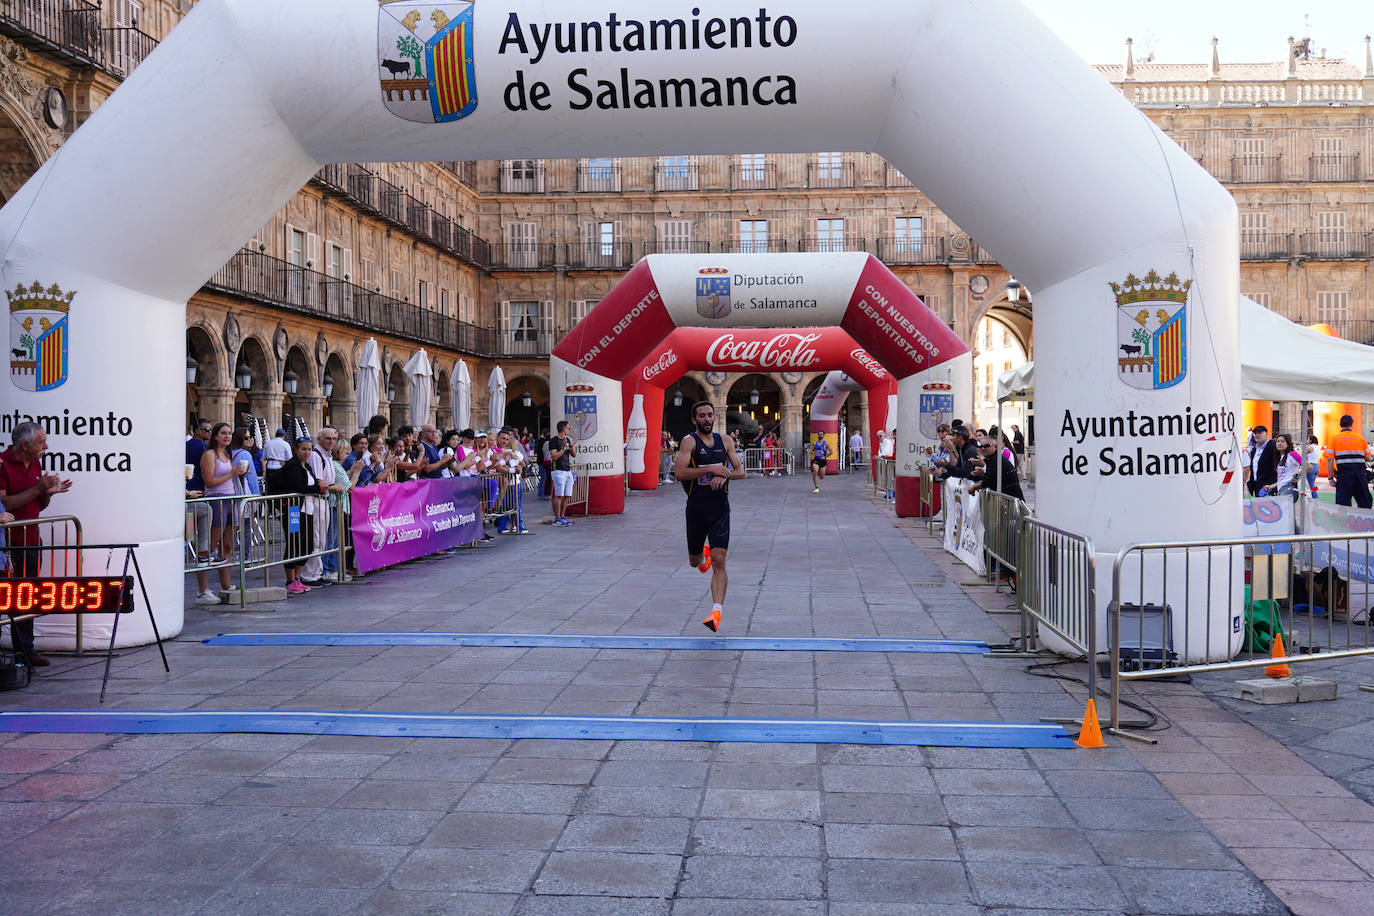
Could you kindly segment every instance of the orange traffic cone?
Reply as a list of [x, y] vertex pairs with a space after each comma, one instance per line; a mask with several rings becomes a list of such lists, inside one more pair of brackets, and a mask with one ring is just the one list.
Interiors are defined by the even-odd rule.
[[[1276, 664], [1264, 667], [1265, 676], [1272, 678], [1284, 678], [1292, 675], [1288, 664]], [[1287, 654], [1281, 633], [1276, 632], [1272, 647], [1271, 658], [1284, 658]]]
[[1088, 699], [1085, 714], [1079, 736], [1075, 741], [1078, 746], [1084, 748], [1103, 748], [1108, 747], [1102, 736], [1098, 719], [1095, 708], [1095, 703], [1094, 699]]

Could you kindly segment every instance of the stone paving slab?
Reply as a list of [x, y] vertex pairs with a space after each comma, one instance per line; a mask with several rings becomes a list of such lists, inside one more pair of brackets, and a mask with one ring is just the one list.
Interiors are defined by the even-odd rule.
[[[1157, 746], [1055, 751], [824, 745], [325, 737], [290, 735], [0, 735], [0, 816], [16, 828], [0, 837], [14, 895], [31, 911], [142, 911], [154, 886], [158, 912], [808, 914], [1235, 913], [1332, 912], [1370, 898], [1374, 831], [1358, 797], [1193, 687], [1170, 687], [1146, 698], [1173, 724]], [[970, 656], [432, 647], [204, 647], [196, 640], [222, 631], [438, 631], [697, 635], [708, 603], [707, 578], [685, 565], [679, 493], [632, 494], [625, 515], [500, 541], [495, 548], [419, 561], [274, 605], [271, 613], [229, 615], [193, 606], [164, 675], [153, 649], [121, 652], [111, 678], [110, 708], [249, 708], [607, 714], [766, 714], [804, 718], [850, 711], [897, 718], [1009, 721], [1082, 714], [1080, 688], [1025, 672], [1025, 662]], [[736, 489], [727, 631], [736, 635], [1008, 639], [1007, 599], [934, 548], [922, 525], [896, 520], [852, 478], [840, 477], [814, 497], [802, 480], [745, 481]], [[101, 662], [60, 658], [29, 690], [0, 696], [0, 709], [93, 707]], [[1304, 871], [1285, 853], [1319, 852]]]

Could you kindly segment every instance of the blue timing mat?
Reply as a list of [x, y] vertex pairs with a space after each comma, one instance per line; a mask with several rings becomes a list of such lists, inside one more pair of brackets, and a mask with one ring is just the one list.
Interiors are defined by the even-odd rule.
[[1004, 748], [1073, 748], [1074, 744], [1061, 726], [1035, 723], [940, 722], [776, 719], [550, 716], [289, 711], [175, 711], [35, 710], [0, 712], [0, 732], [128, 734], [251, 733], [448, 738], [506, 738], [813, 743]]
[[536, 647], [599, 649], [721, 650], [928, 653], [983, 654], [990, 648], [984, 642], [963, 640], [877, 638], [781, 638], [730, 636], [720, 637], [462, 633], [426, 632], [363, 632], [359, 633], [226, 633], [202, 641], [211, 646], [406, 646]]

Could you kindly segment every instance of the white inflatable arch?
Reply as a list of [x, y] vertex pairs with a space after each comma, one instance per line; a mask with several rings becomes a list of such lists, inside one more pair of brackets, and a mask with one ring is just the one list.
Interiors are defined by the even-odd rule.
[[[1235, 207], [1229, 194], [1014, 0], [756, 4], [744, 15], [736, 4], [624, 1], [612, 13], [584, 5], [526, 0], [480, 4], [431, 0], [204, 0], [0, 212], [3, 279], [14, 315], [26, 309], [61, 324], [61, 351], [13, 359], [3, 410], [7, 427], [26, 416], [47, 416], [56, 452], [128, 456], [73, 475], [76, 486], [49, 510], [80, 515], [92, 540], [137, 541], [164, 636], [180, 631], [182, 615], [182, 404], [186, 300], [326, 162], [850, 150], [880, 152], [1035, 293], [1039, 376], [1039, 515], [1090, 537], [1106, 552], [1130, 540], [1228, 535], [1237, 529], [1240, 493], [1217, 469], [1239, 405], [1235, 324], [1239, 263]], [[42, 645], [71, 644], [71, 633], [45, 620]], [[152, 634], [135, 620], [120, 628], [121, 642], [145, 642]]]
[[[898, 463], [898, 514], [911, 515], [917, 511], [920, 458], [935, 445], [934, 429], [918, 422], [917, 407], [933, 397], [968, 412], [971, 405], [972, 358], [968, 347], [881, 262], [863, 253], [668, 255], [644, 257], [553, 350], [550, 362], [553, 421], [569, 418], [580, 459], [590, 468], [588, 510], [598, 514], [619, 513], [624, 507], [622, 454], [629, 438], [630, 454], [644, 450], [646, 467], [630, 467], [632, 488], [653, 488], [657, 479], [658, 437], [646, 435], [660, 426], [663, 391], [687, 371], [766, 372], [842, 369], [883, 400], [876, 421], [890, 425], [885, 402], [894, 375], [909, 410], [896, 421], [908, 460]], [[637, 395], [646, 415], [644, 424], [626, 428]], [[832, 449], [838, 456], [834, 416], [816, 428], [832, 436]]]

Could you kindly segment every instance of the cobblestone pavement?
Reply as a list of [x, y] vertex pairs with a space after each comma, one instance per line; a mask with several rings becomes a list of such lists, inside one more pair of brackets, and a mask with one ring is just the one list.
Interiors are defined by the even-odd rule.
[[[1304, 759], [1192, 685], [1159, 685], [1142, 693], [1172, 724], [1153, 748], [1113, 740], [1109, 750], [997, 750], [832, 745], [322, 737], [285, 735], [0, 735], [3, 911], [193, 913], [841, 914], [1122, 913], [1367, 913], [1374, 888], [1374, 812], [1311, 757]], [[412, 647], [205, 647], [198, 640], [218, 632], [399, 630], [701, 635], [708, 579], [685, 565], [679, 490], [632, 495], [626, 515], [499, 541], [495, 547], [415, 562], [248, 614], [189, 609], [186, 631], [168, 648], [173, 672], [164, 675], [154, 648], [123, 652], [115, 661], [110, 708], [285, 709], [1015, 721], [1082, 714], [1079, 687], [1025, 672], [1026, 661], [967, 655]], [[883, 636], [1006, 640], [1006, 600], [935, 548], [920, 526], [866, 496], [856, 477], [837, 478], [815, 496], [802, 478], [737, 483], [724, 633], [764, 636]], [[0, 709], [95, 707], [101, 668], [93, 659], [58, 659], [29, 690], [0, 695]]]

